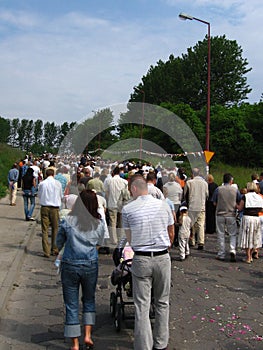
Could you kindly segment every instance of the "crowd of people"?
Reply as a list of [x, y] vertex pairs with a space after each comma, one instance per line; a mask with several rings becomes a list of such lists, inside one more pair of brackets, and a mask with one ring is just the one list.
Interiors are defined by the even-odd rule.
[[[243, 249], [246, 254], [245, 263], [251, 264], [254, 259], [259, 259], [259, 251], [263, 242], [263, 174], [252, 174], [245, 188], [239, 189], [230, 173], [224, 174], [221, 186], [216, 184], [211, 174], [205, 175], [197, 168], [192, 169], [192, 173], [188, 177], [183, 168], [165, 169], [159, 165], [155, 167], [150, 164], [139, 164], [129, 161], [122, 163], [105, 161], [84, 154], [78, 157], [69, 156], [64, 158], [50, 154], [46, 154], [37, 159], [30, 155], [12, 166], [8, 174], [10, 207], [16, 205], [17, 190], [21, 188], [23, 196], [25, 220], [32, 221], [37, 196], [39, 201], [42, 232], [42, 249], [45, 258], [56, 257], [61, 264], [61, 277], [66, 314], [64, 335], [72, 339], [72, 350], [79, 350], [80, 325], [79, 318], [79, 288], [82, 287], [84, 338], [86, 349], [92, 349], [93, 343], [91, 334], [95, 319], [95, 293], [98, 274], [98, 251], [104, 248], [109, 253], [109, 247], [115, 247], [122, 238], [126, 237], [134, 252], [132, 267], [133, 285], [133, 295], [135, 307], [135, 334], [134, 349], [167, 349], [169, 337], [169, 328], [168, 324], [171, 262], [169, 251], [172, 246], [177, 246], [179, 251], [178, 261], [184, 261], [190, 255], [192, 246], [201, 251], [205, 248], [206, 234], [217, 234], [217, 259], [223, 261], [229, 256], [230, 262], [236, 262], [237, 248]], [[155, 297], [156, 321], [152, 332], [149, 317], [149, 310], [152, 289]], [[49, 243], [49, 232], [51, 226], [51, 240]], [[229, 247], [225, 247], [228, 236]]]

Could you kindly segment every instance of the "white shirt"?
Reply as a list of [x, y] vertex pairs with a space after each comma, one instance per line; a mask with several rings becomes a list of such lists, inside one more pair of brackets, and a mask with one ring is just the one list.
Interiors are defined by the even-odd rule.
[[134, 251], [159, 251], [167, 249], [170, 245], [170, 240], [168, 232], [168, 226], [173, 225], [174, 223], [172, 212], [166, 201], [157, 199], [149, 195], [143, 195], [124, 206], [122, 211], [123, 229], [130, 229], [131, 233], [131, 245]]
[[148, 194], [150, 194], [155, 198], [163, 200], [165, 199], [163, 194], [159, 188], [157, 187], [152, 183], [147, 183], [148, 190]]
[[118, 206], [118, 202], [121, 192], [123, 189], [128, 187], [128, 181], [122, 178], [118, 175], [115, 175], [115, 176], [104, 182], [104, 186], [106, 195], [107, 196], [108, 208], [117, 208]]
[[41, 206], [45, 206], [60, 207], [61, 205], [61, 199], [63, 198], [62, 189], [61, 183], [52, 176], [47, 177], [44, 181], [43, 181], [39, 184], [38, 193], [39, 201]]
[[36, 165], [31, 165], [33, 166], [29, 166], [34, 170], [33, 176], [36, 178], [38, 178], [39, 175], [41, 171], [39, 167]]
[[184, 214], [182, 220], [182, 224], [179, 228], [179, 230], [178, 234], [180, 238], [185, 239], [183, 238], [188, 238], [190, 237], [191, 221], [190, 217], [189, 216]]

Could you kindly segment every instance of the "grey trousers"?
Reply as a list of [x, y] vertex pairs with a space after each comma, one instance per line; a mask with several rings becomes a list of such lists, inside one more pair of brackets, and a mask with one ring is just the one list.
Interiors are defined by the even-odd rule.
[[[134, 255], [132, 267], [133, 295], [135, 310], [134, 350], [152, 350], [153, 346], [158, 349], [167, 348], [169, 337], [169, 301], [171, 278], [171, 262], [169, 254], [166, 254], [158, 256], [152, 257]], [[149, 315], [152, 293], [153, 293], [155, 308], [155, 319], [153, 331], [152, 330]]]
[[226, 231], [229, 234], [230, 242], [229, 252], [232, 253], [236, 254], [236, 239], [237, 229], [236, 218], [232, 217], [216, 216], [216, 227], [217, 237], [218, 253], [218, 257], [223, 258], [221, 259], [225, 258], [226, 249], [225, 248], [225, 235]]

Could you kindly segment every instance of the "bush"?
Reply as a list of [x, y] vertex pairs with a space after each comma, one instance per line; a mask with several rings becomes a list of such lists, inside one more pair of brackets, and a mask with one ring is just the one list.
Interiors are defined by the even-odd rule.
[[24, 152], [20, 150], [7, 145], [7, 144], [0, 143], [0, 198], [6, 197], [5, 196], [7, 192], [7, 178], [8, 172], [12, 166], [13, 163], [25, 158], [25, 156]]

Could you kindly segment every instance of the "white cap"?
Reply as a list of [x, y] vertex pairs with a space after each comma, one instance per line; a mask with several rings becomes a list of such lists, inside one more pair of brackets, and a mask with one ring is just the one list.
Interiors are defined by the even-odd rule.
[[180, 209], [180, 211], [184, 210], [188, 210], [189, 209], [185, 206], [181, 206]]

